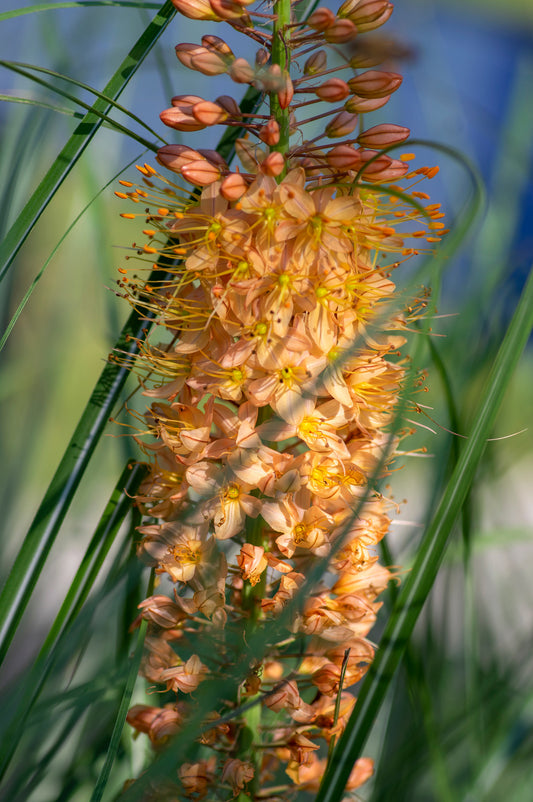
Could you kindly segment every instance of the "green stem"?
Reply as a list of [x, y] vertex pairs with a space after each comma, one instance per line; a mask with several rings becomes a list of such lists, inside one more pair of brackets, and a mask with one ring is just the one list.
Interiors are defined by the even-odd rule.
[[[278, 64], [283, 74], [289, 74], [290, 66], [290, 53], [289, 44], [291, 13], [291, 0], [276, 0], [273, 11], [275, 18], [272, 42], [272, 64]], [[286, 154], [289, 148], [289, 108], [282, 109], [279, 102], [278, 94], [273, 91], [270, 95], [270, 108], [271, 114], [278, 123], [280, 130], [280, 138], [278, 144], [271, 146], [271, 150]], [[287, 172], [285, 168], [280, 178]]]

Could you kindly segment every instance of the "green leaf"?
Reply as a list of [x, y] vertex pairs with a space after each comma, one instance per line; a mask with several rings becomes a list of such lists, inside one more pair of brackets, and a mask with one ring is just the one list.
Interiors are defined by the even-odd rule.
[[2, 351], [18, 319], [50, 262], [64, 241], [77, 223], [90, 207], [99, 195], [117, 179], [126, 169], [137, 161], [139, 157], [135, 157], [126, 167], [122, 169], [108, 182], [100, 189], [96, 196], [91, 199], [70, 224], [54, 247], [50, 254], [28, 288], [9, 322], [0, 340], [0, 352]]
[[16, 698], [4, 708], [0, 729], [2, 740], [2, 747], [0, 751], [0, 778], [3, 776], [23, 732], [26, 721], [41, 692], [54, 663], [54, 656], [60, 644], [66, 637], [94, 585], [96, 579], [114, 541], [121, 525], [131, 508], [132, 500], [146, 471], [145, 465], [128, 463], [120, 476], [59, 611], [41, 648], [35, 663], [17, 690]]
[[[100, 802], [108, 781], [109, 777], [119, 746], [131, 698], [138, 673], [143, 651], [147, 625], [147, 621], [143, 619], [139, 628], [135, 651], [131, 659], [130, 667], [119, 708], [116, 718], [106, 758], [93, 793], [90, 802]], [[152, 569], [147, 590], [147, 597], [153, 593], [155, 573]]]
[[58, 10], [68, 8], [75, 8], [97, 6], [108, 6], [153, 9], [156, 10], [160, 8], [160, 4], [156, 3], [127, 0], [71, 0], [71, 2], [58, 2], [37, 4], [20, 9], [16, 9], [0, 13], [0, 22], [21, 16], [49, 10]]
[[[109, 112], [110, 104], [99, 97], [73, 133], [30, 198], [0, 245], [0, 281], [4, 276], [18, 251], [44, 210], [103, 122], [102, 116]], [[161, 7], [158, 13], [137, 41], [104, 89], [102, 94], [115, 100], [120, 94], [163, 32], [176, 12], [171, 2], [167, 0]]]
[[347, 781], [355, 761], [360, 755], [406, 647], [424, 603], [430, 591], [443, 558], [449, 535], [463, 505], [488, 439], [505, 391], [521, 353], [527, 342], [533, 323], [533, 272], [529, 278], [492, 369], [469, 436], [463, 445], [459, 459], [433, 520], [427, 530], [412, 570], [406, 580], [385, 630], [378, 651], [361, 688], [355, 708], [335, 751], [331, 764], [323, 778], [316, 802], [337, 802], [342, 798]]
[[[89, 85], [55, 71], [34, 65], [25, 63], [0, 60], [0, 65], [21, 75], [72, 101], [86, 110], [95, 112], [111, 126], [131, 137], [133, 133], [126, 127], [121, 125], [103, 113], [97, 112], [90, 106], [75, 96], [60, 89], [51, 83], [31, 74], [30, 70], [52, 76], [82, 89], [94, 95], [139, 124], [156, 138], [165, 141], [156, 132], [139, 117], [128, 109], [117, 102], [112, 98]], [[152, 145], [144, 140], [138, 139], [141, 143], [148, 147]]]
[[[0, 596], [0, 662], [3, 661], [12, 638], [69, 506], [129, 373], [129, 368], [109, 362], [104, 368], [29, 530], [18, 554], [14, 565]], [[134, 354], [137, 350], [137, 342], [153, 315], [132, 311], [116, 345], [124, 354]], [[159, 270], [158, 275], [162, 277], [164, 272]]]

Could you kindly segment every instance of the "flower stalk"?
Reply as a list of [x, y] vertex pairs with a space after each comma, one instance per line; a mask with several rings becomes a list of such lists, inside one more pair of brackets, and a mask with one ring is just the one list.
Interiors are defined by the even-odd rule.
[[[378, 564], [376, 547], [387, 531], [397, 506], [373, 488], [373, 478], [391, 472], [388, 450], [408, 434], [407, 428], [393, 437], [390, 430], [405, 380], [405, 332], [424, 313], [427, 295], [401, 304], [391, 275], [407, 258], [433, 247], [445, 231], [439, 205], [420, 205], [430, 197], [417, 186], [435, 174], [435, 168], [411, 169], [409, 152], [393, 159], [386, 150], [407, 140], [409, 130], [387, 123], [360, 130], [359, 114], [383, 106], [402, 81], [396, 73], [354, 69], [347, 81], [329, 77], [328, 55], [338, 58], [338, 47], [383, 23], [391, 15], [392, 3], [349, 0], [336, 13], [321, 7], [303, 20], [294, 19], [290, 0], [274, 3], [271, 33], [253, 27], [254, 13], [243, 0], [172, 0], [185, 16], [225, 23], [259, 44], [254, 66], [236, 55], [222, 38], [206, 33], [201, 44], [181, 43], [175, 51], [185, 67], [250, 85], [269, 97], [269, 108], [243, 112], [230, 94], [213, 99], [178, 94], [160, 117], [168, 127], [190, 132], [215, 125], [240, 126], [247, 133], [235, 142], [241, 168], [233, 167], [218, 152], [180, 144], [161, 147], [157, 161], [178, 178], [161, 175], [150, 165], [140, 166], [141, 183], [124, 182], [118, 197], [131, 199], [144, 219], [144, 244], [134, 244], [135, 276], [121, 267], [120, 292], [137, 309], [157, 316], [159, 340], [143, 340], [136, 365], [141, 389], [151, 403], [135, 435], [151, 467], [135, 500], [144, 517], [137, 551], [161, 579], [156, 594], [141, 603], [139, 619], [150, 622], [143, 675], [162, 695], [162, 706], [136, 705], [127, 720], [158, 749], [198, 713], [204, 680], [237, 676], [237, 694], [206, 713], [195, 756], [167, 780], [172, 798], [268, 799], [265, 789], [292, 787], [282, 797], [317, 789], [334, 745], [345, 726], [355, 700], [349, 690], [363, 677], [375, 654], [369, 635], [381, 603], [377, 599], [396, 572]], [[163, 280], [142, 282], [142, 268], [158, 253], [181, 259]], [[309, 101], [294, 103], [291, 73], [312, 78], [297, 87], [326, 109], [306, 121], [298, 113]], [[296, 608], [293, 599], [321, 560], [328, 563], [328, 574]], [[346, 787], [351, 793], [372, 774], [372, 760], [362, 757], [355, 765]], [[238, 674], [244, 646], [260, 637], [265, 645]], [[191, 199], [182, 182], [198, 188]], [[163, 784], [153, 799], [166, 799]], [[326, 117], [324, 129], [310, 126]]]

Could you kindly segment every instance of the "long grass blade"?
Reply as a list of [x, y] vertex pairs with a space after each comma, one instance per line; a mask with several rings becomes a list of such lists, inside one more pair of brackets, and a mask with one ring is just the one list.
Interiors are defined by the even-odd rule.
[[16, 704], [9, 704], [9, 710], [4, 709], [0, 731], [2, 735], [2, 747], [0, 751], [0, 778], [3, 776], [18, 743], [26, 721], [42, 690], [53, 664], [54, 653], [77, 617], [91, 590], [122, 523], [131, 508], [131, 498], [135, 493], [145, 472], [145, 467], [140, 464], [135, 465], [128, 463], [121, 474], [59, 611], [44, 642], [34, 665], [18, 690]]
[[[80, 88], [96, 96], [137, 123], [156, 138], [164, 141], [154, 130], [137, 115], [102, 92], [89, 85], [53, 70], [25, 63], [0, 60], [0, 65], [44, 86], [50, 90], [73, 101], [87, 110], [92, 110], [92, 107], [85, 103], [75, 96], [60, 89], [49, 82], [32, 75], [31, 71], [33, 71], [54, 77]], [[128, 129], [118, 124], [113, 120], [103, 115], [108, 123], [122, 132], [129, 135]]]
[[[130, 667], [113, 730], [106, 758], [93, 793], [90, 802], [100, 802], [108, 781], [109, 777], [119, 746], [130, 702], [142, 657], [147, 626], [147, 621], [143, 620], [139, 627], [135, 651], [131, 659]], [[153, 593], [155, 574], [152, 569], [147, 591], [147, 597]]]
[[130, 166], [137, 161], [139, 157], [138, 156], [122, 169], [108, 182], [100, 189], [96, 196], [91, 199], [69, 225], [34, 278], [17, 307], [0, 339], [0, 352], [2, 351], [18, 319], [50, 262], [72, 230], [101, 193], [117, 180], [118, 177]]
[[4, 12], [0, 12], [0, 22], [21, 16], [44, 11], [72, 8], [103, 6], [134, 8], [156, 10], [160, 8], [159, 3], [130, 0], [72, 0], [69, 2], [63, 2], [41, 3], [19, 9], [16, 9]]
[[[73, 133], [20, 213], [0, 246], [0, 281], [4, 277], [15, 256], [40, 216], [103, 122], [102, 116], [108, 113], [111, 105], [99, 97]], [[142, 34], [105, 87], [102, 94], [114, 100], [119, 96], [161, 35], [176, 12], [171, 2], [167, 0]]]
[[[135, 140], [144, 147], [154, 151], [158, 149], [156, 145], [123, 125], [114, 120], [107, 114], [92, 107], [71, 93], [61, 89], [53, 84], [38, 77], [10, 62], [0, 61], [0, 65], [35, 82], [45, 87], [49, 90], [69, 100], [98, 117], [110, 127], [119, 132]], [[122, 107], [118, 107], [131, 117], [138, 119], [136, 116], [128, 112]], [[102, 98], [105, 96], [93, 89], [92, 92]], [[114, 107], [117, 106], [105, 97], [104, 100]], [[159, 138], [157, 134], [154, 135]]]
[[450, 532], [465, 500], [483, 452], [506, 388], [533, 326], [533, 273], [531, 273], [492, 369], [469, 436], [462, 449], [459, 460], [432, 522], [428, 528], [413, 568], [404, 585], [392, 615], [386, 627], [375, 659], [364, 681], [353, 713], [335, 751], [329, 768], [324, 775], [316, 802], [339, 802], [343, 795], [346, 783], [354, 764], [364, 745], [398, 666], [424, 603], [431, 589], [444, 553]]

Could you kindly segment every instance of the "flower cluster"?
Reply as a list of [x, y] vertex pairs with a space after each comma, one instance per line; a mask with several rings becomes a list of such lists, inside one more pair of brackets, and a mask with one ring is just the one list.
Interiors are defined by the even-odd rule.
[[[140, 530], [139, 552], [162, 579], [157, 593], [139, 606], [150, 627], [142, 674], [159, 690], [164, 690], [163, 706], [136, 705], [127, 716], [131, 725], [160, 747], [196, 709], [201, 682], [234, 673], [244, 642], [264, 630], [264, 651], [248, 660], [235, 697], [207, 715], [197, 762], [181, 764], [174, 779], [185, 796], [227, 799], [242, 793], [279, 798], [281, 783], [308, 790], [317, 789], [327, 761], [323, 747], [341, 732], [355, 701], [347, 690], [361, 679], [375, 654], [368, 636], [392, 571], [378, 564], [375, 547], [388, 531], [392, 504], [374, 489], [375, 480], [385, 475], [399, 439], [391, 427], [405, 374], [404, 331], [424, 310], [424, 295], [401, 311], [390, 273], [418, 250], [405, 240], [439, 241], [443, 227], [439, 205], [421, 205], [429, 196], [415, 188], [437, 168], [409, 169], [410, 153], [395, 159], [381, 151], [408, 138], [409, 130], [392, 124], [377, 125], [339, 143], [355, 131], [363, 114], [383, 106], [402, 80], [398, 74], [376, 70], [372, 47], [352, 45], [350, 54], [328, 69], [326, 50], [380, 26], [393, 12], [388, 0], [347, 0], [336, 13], [321, 7], [301, 22], [291, 17], [289, 0], [275, 3], [271, 33], [253, 25], [255, 14], [243, 0], [172, 0], [182, 14], [197, 19], [227, 22], [259, 44], [255, 65], [237, 57], [220, 37], [205, 35], [201, 45], [179, 44], [176, 49], [180, 62], [207, 75], [225, 74], [270, 96], [270, 113], [244, 113], [229, 95], [212, 101], [189, 95], [177, 96], [160, 118], [173, 129], [192, 131], [216, 124], [242, 127], [247, 133], [235, 146], [243, 167], [233, 169], [215, 152], [173, 144], [161, 148], [157, 161], [197, 188], [194, 194], [144, 164], [140, 186], [127, 181], [118, 195], [144, 207], [146, 244], [135, 246], [141, 258], [166, 257], [167, 275], [145, 282], [122, 269], [121, 291], [133, 305], [156, 315], [158, 341], [142, 341], [137, 365], [144, 394], [153, 400], [138, 438], [151, 466], [136, 499], [147, 520]], [[373, 773], [370, 759], [357, 761], [347, 789], [355, 789]], [[313, 103], [343, 105], [302, 121], [300, 111]], [[314, 139], [303, 138], [304, 126], [323, 116], [330, 122]], [[305, 581], [321, 565], [326, 578], [309, 588]], [[261, 715], [236, 709], [253, 699]], [[300, 77], [292, 79], [288, 53]], [[347, 81], [331, 73], [349, 70]], [[295, 103], [303, 92], [314, 98]]]

